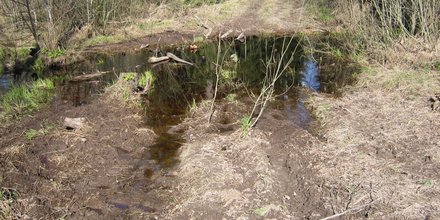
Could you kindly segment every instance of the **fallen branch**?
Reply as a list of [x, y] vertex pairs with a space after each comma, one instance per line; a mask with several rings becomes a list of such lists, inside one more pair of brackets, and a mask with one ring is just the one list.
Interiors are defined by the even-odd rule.
[[86, 81], [94, 79], [110, 72], [99, 72], [97, 73], [81, 75], [75, 77], [70, 80], [71, 81], [75, 82]]
[[148, 63], [158, 63], [162, 62], [167, 61], [171, 58], [167, 56], [162, 56], [164, 57], [151, 57], [148, 59]]
[[320, 220], [327, 220], [334, 219], [339, 217], [353, 212], [356, 213], [361, 211], [365, 208], [371, 205], [377, 201], [379, 200], [376, 200], [369, 203], [365, 204], [364, 205], [349, 209], [343, 212], [330, 216], [327, 217]]
[[178, 62], [190, 65], [194, 65], [193, 63], [186, 61], [182, 59], [171, 53], [167, 53], [167, 57], [168, 57]]
[[220, 36], [220, 39], [223, 39], [229, 36], [233, 31], [232, 29], [228, 30], [227, 32]]

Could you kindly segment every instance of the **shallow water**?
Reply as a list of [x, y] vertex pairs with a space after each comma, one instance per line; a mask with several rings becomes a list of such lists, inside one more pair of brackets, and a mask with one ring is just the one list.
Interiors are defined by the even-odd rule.
[[[154, 75], [153, 89], [148, 92], [144, 117], [145, 126], [151, 128], [158, 136], [154, 144], [149, 147], [150, 151], [141, 156], [147, 161], [154, 160], [156, 165], [150, 170], [144, 171], [147, 177], [162, 169], [171, 167], [178, 163], [177, 150], [185, 140], [178, 134], [170, 134], [168, 131], [171, 126], [179, 124], [184, 117], [191, 102], [213, 98], [213, 85], [215, 81], [215, 63], [217, 59], [217, 42], [200, 45], [197, 51], [189, 51], [186, 44], [176, 48], [161, 47], [156, 51], [145, 50], [134, 53], [102, 54], [89, 56], [84, 62], [58, 70], [48, 72], [48, 75], [68, 76], [57, 82], [57, 98], [71, 102], [75, 106], [91, 103], [93, 95], [102, 92], [106, 85], [112, 83], [121, 72], [135, 72], [140, 74], [150, 69]], [[284, 117], [290, 120], [293, 124], [307, 129], [313, 120], [312, 115], [304, 105], [307, 95], [296, 88], [306, 87], [312, 90], [338, 95], [341, 87], [354, 81], [353, 73], [359, 70], [357, 66], [340, 59], [335, 59], [325, 54], [306, 55], [300, 46], [296, 47], [299, 40], [294, 39], [285, 56], [293, 55], [293, 61], [289, 66], [287, 73], [282, 77], [277, 85], [279, 92], [286, 93], [278, 98], [274, 105], [284, 112]], [[265, 61], [269, 58], [272, 51], [279, 53], [287, 40], [283, 38], [255, 38], [248, 38], [245, 43], [230, 41], [223, 41], [221, 45], [222, 50], [221, 57], [223, 61], [222, 82], [224, 86], [219, 89], [220, 97], [224, 97], [235, 89], [234, 84], [244, 83], [250, 88], [258, 91], [265, 76]], [[164, 56], [167, 52], [171, 52], [183, 59], [192, 62], [194, 66], [184, 65], [172, 62], [154, 65], [146, 62], [150, 56]], [[99, 71], [109, 72], [96, 80], [83, 82], [69, 82], [68, 77], [85, 73], [93, 73]], [[10, 86], [10, 79], [4, 76], [0, 80], [0, 93], [8, 90]], [[286, 92], [286, 88], [291, 88]]]

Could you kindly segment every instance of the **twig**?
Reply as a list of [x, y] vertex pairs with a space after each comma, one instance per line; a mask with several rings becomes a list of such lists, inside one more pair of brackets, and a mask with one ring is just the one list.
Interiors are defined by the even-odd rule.
[[343, 212], [330, 216], [326, 217], [320, 220], [327, 220], [334, 219], [347, 214], [354, 212], [356, 213], [362, 211], [362, 209], [366, 208], [366, 207], [370, 206], [378, 200], [376, 200], [369, 203], [365, 204], [364, 205], [349, 209]]

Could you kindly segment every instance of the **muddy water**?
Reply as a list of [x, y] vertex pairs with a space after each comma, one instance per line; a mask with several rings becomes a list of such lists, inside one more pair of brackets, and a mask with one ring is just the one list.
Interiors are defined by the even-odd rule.
[[[93, 101], [93, 95], [102, 92], [103, 88], [117, 78], [121, 72], [135, 72], [140, 74], [148, 70], [152, 70], [154, 77], [153, 87], [145, 98], [145, 111], [144, 118], [145, 126], [152, 129], [158, 136], [155, 142], [142, 157], [147, 161], [152, 159], [156, 162], [155, 166], [145, 171], [145, 176], [149, 177], [156, 172], [173, 166], [178, 163], [177, 150], [184, 142], [179, 133], [168, 133], [169, 128], [181, 122], [190, 104], [194, 101], [213, 98], [213, 82], [215, 82], [215, 64], [217, 57], [217, 43], [207, 43], [199, 46], [197, 51], [189, 51], [187, 44], [177, 48], [163, 47], [153, 51], [145, 50], [134, 53], [102, 54], [91, 56], [82, 63], [48, 73], [52, 75], [68, 76], [58, 82], [58, 91], [56, 96], [61, 99], [70, 102], [75, 106], [88, 104]], [[358, 70], [356, 66], [352, 65], [341, 59], [335, 59], [325, 54], [305, 54], [301, 46], [296, 47], [298, 40], [294, 40], [288, 51], [287, 56], [294, 54], [288, 73], [280, 81], [278, 87], [280, 91], [290, 88], [284, 95], [278, 97], [274, 106], [284, 112], [283, 117], [287, 118], [294, 124], [307, 129], [313, 121], [313, 117], [304, 105], [307, 95], [296, 88], [306, 87], [312, 90], [338, 95], [340, 87], [353, 82], [353, 73]], [[236, 93], [234, 85], [238, 83], [244, 83], [250, 88], [254, 88], [257, 92], [265, 75], [265, 61], [270, 55], [270, 51], [282, 51], [283, 38], [255, 38], [248, 38], [245, 42], [223, 41], [221, 45], [223, 62], [222, 83], [220, 90], [220, 98], [232, 92]], [[167, 52], [171, 52], [188, 61], [192, 62], [195, 66], [183, 65], [171, 62], [157, 65], [151, 65], [146, 62], [150, 56], [164, 56]], [[103, 71], [109, 72], [96, 80], [78, 83], [68, 81], [69, 76], [92, 72]], [[9, 78], [2, 77], [0, 81], [0, 92], [9, 89]]]

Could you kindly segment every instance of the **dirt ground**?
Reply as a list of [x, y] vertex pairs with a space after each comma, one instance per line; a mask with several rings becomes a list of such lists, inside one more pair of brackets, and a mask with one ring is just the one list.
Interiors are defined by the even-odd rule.
[[150, 31], [141, 31], [134, 25], [127, 27], [119, 28], [112, 32], [116, 36], [122, 35], [131, 40], [110, 44], [91, 46], [84, 48], [82, 52], [88, 53], [92, 52], [125, 51], [139, 50], [142, 45], [148, 45], [153, 50], [159, 45], [186, 44], [193, 42], [200, 43], [200, 39], [208, 39], [217, 38], [219, 33], [223, 34], [229, 31], [233, 31], [228, 36], [237, 36], [243, 33], [248, 36], [265, 35], [285, 35], [300, 32], [304, 33], [311, 32], [320, 32], [324, 30], [321, 24], [306, 14], [303, 1], [293, 0], [228, 0], [223, 3], [192, 8], [185, 12], [179, 15], [175, 15], [166, 7], [162, 7], [158, 8], [151, 18], [137, 21], [139, 23], [169, 22], [170, 24], [166, 26], [152, 26]]
[[[208, 104], [201, 102], [182, 123], [167, 132], [182, 134], [186, 141], [179, 150], [179, 164], [174, 168], [150, 174], [155, 161], [145, 159], [149, 147], [154, 141], [156, 134], [142, 124], [142, 117], [137, 107], [124, 105], [111, 89], [87, 104], [75, 107], [70, 103], [57, 100], [47, 108], [10, 126], [0, 128], [0, 182], [7, 195], [13, 197], [15, 202], [0, 202], [0, 218], [47, 219], [319, 219], [340, 214], [339, 219], [440, 219], [440, 194], [439, 181], [440, 113], [430, 109], [427, 98], [440, 90], [439, 71], [409, 71], [409, 75], [398, 69], [387, 69], [378, 66], [372, 71], [363, 71], [355, 86], [347, 88], [339, 99], [315, 93], [309, 104], [322, 125], [320, 135], [316, 135], [284, 118], [279, 110], [269, 108], [255, 129], [248, 135], [243, 134], [240, 121], [248, 109], [246, 104], [238, 101], [217, 103], [213, 123], [207, 124]], [[212, 37], [221, 31], [235, 29], [249, 34], [283, 34], [295, 32], [320, 31], [313, 19], [302, 16], [303, 10], [297, 1], [270, 0], [258, 1], [231, 0], [224, 4], [196, 9], [192, 12], [213, 27]], [[85, 52], [97, 52], [123, 50], [137, 50], [143, 44], [149, 44], [152, 49], [161, 37], [162, 44], [189, 42], [207, 31], [197, 25], [196, 16], [189, 16], [170, 27], [129, 42], [85, 48]], [[69, 131], [62, 127], [64, 117], [86, 117], [87, 125], [83, 130]], [[25, 137], [29, 128], [38, 131], [38, 135], [30, 140]], [[166, 32], [179, 26], [184, 32]], [[415, 81], [419, 83], [415, 87], [407, 86]]]
[[[148, 153], [148, 146], [152, 144], [156, 134], [151, 130], [142, 126], [142, 119], [137, 110], [120, 103], [122, 102], [114, 95], [119, 83], [109, 88], [103, 95], [98, 96], [89, 104], [73, 107], [72, 103], [58, 99], [48, 108], [30, 117], [24, 119], [15, 125], [1, 130], [0, 144], [1, 182], [2, 187], [6, 187], [12, 192], [16, 192], [17, 203], [10, 206], [2, 202], [0, 218], [8, 218], [8, 213], [14, 213], [11, 218], [38, 219], [111, 219], [146, 218], [166, 204], [168, 180], [165, 174], [157, 173], [150, 177], [148, 172], [153, 166], [156, 161], [143, 159], [144, 154]], [[87, 122], [85, 127], [78, 130], [68, 131], [63, 126], [64, 117], [85, 117]], [[31, 129], [38, 130], [38, 135], [31, 140], [25, 138], [25, 133]]]
[[[342, 212], [348, 207], [356, 207], [364, 204], [373, 203], [368, 212], [368, 217], [374, 219], [440, 219], [440, 189], [439, 185], [440, 151], [440, 112], [432, 110], [428, 99], [440, 90], [440, 75], [439, 71], [423, 70], [412, 70], [408, 67], [404, 68], [393, 68], [373, 67], [362, 73], [359, 77], [357, 85], [350, 89], [340, 99], [333, 99], [320, 95], [314, 97], [311, 105], [315, 107], [315, 113], [321, 118], [325, 140], [322, 145], [314, 148], [310, 152], [317, 160], [314, 166], [319, 172], [319, 177], [326, 180], [325, 186], [333, 191], [333, 198], [329, 198], [328, 202], [339, 206], [338, 212]], [[345, 191], [349, 195], [344, 198], [338, 195], [339, 191]]]

